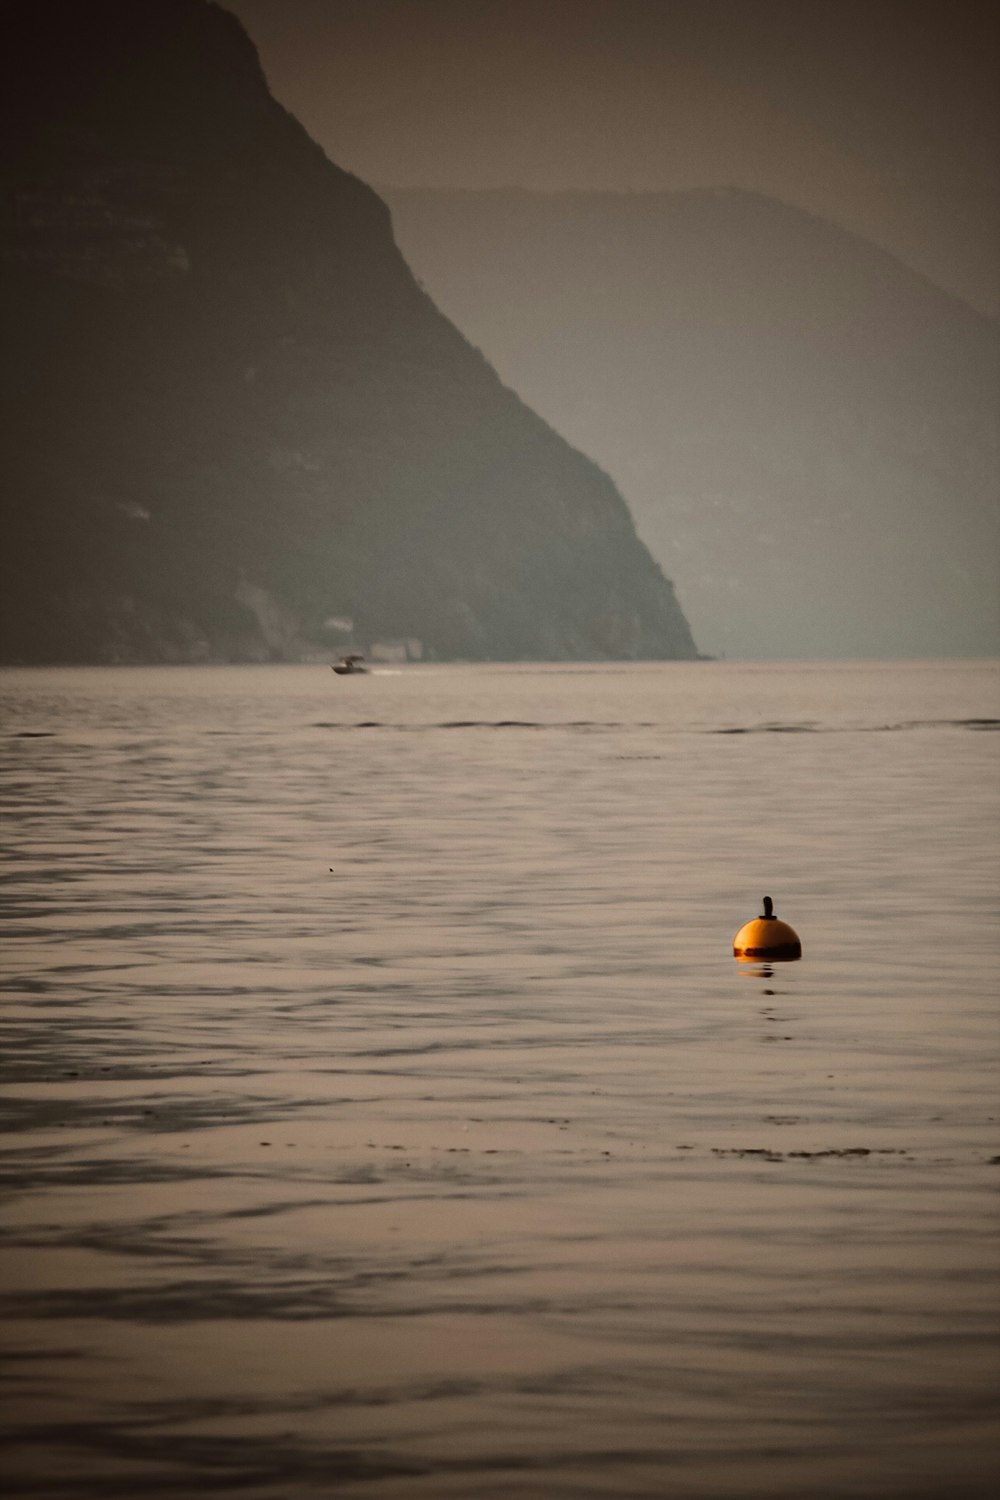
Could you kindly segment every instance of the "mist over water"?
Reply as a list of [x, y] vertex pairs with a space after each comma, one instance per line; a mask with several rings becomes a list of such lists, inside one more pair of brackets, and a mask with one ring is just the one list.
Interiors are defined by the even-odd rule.
[[[995, 664], [699, 664], [610, 667], [406, 667], [340, 680], [323, 667], [7, 671], [0, 676], [5, 852], [5, 1296], [9, 1494], [77, 1500], [114, 1496], [396, 1497], [981, 1497], [997, 1484], [998, 1270], [997, 980], [1000, 675]], [[799, 964], [735, 965], [730, 940], [767, 892], [804, 942]]]

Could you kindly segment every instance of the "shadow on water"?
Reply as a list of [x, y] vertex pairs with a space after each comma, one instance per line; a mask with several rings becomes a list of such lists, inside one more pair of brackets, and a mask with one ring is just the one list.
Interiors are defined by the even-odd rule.
[[[302, 1405], [262, 1409], [221, 1403], [215, 1411], [200, 1402], [179, 1408], [178, 1404], [75, 1424], [42, 1424], [12, 1429], [8, 1438], [10, 1453], [29, 1445], [44, 1452], [60, 1451], [63, 1463], [74, 1467], [71, 1494], [83, 1500], [104, 1500], [104, 1496], [134, 1500], [138, 1493], [189, 1500], [196, 1496], [220, 1494], [283, 1494], [288, 1484], [297, 1491], [324, 1495], [348, 1482], [370, 1482], [431, 1473], [434, 1466], [391, 1454], [380, 1455], [369, 1448], [327, 1447], [286, 1434], [272, 1436], [195, 1434], [174, 1430], [174, 1423], [203, 1421], [206, 1416], [238, 1422], [302, 1411]], [[21, 1478], [10, 1497], [62, 1497], [68, 1490], [58, 1477], [37, 1473]]]
[[[413, 1412], [437, 1404], [450, 1410], [463, 1401], [512, 1409], [539, 1401], [607, 1399], [609, 1385], [591, 1372], [562, 1371], [549, 1380], [431, 1381], [371, 1391], [316, 1392], [293, 1400], [259, 1402], [223, 1400], [126, 1403], [89, 1422], [23, 1424], [10, 1430], [9, 1452], [32, 1448], [55, 1456], [73, 1473], [71, 1493], [80, 1500], [133, 1499], [139, 1493], [175, 1500], [214, 1495], [285, 1496], [293, 1493], [325, 1497], [349, 1485], [377, 1497], [388, 1484], [393, 1494], [406, 1493], [406, 1482], [424, 1478], [440, 1484], [442, 1494], [501, 1496], [505, 1494], [584, 1496], [622, 1494], [620, 1474], [660, 1471], [670, 1476], [658, 1494], [688, 1494], [685, 1475], [698, 1476], [704, 1459], [684, 1419], [667, 1417], [654, 1430], [625, 1423], [616, 1434], [603, 1437], [569, 1429], [549, 1443], [516, 1448], [504, 1427], [483, 1434], [474, 1452], [451, 1452], [442, 1444], [418, 1455], [402, 1440], [336, 1441], [322, 1435], [324, 1423], [355, 1412], [369, 1423], [380, 1408]], [[804, 1435], [776, 1434], [765, 1440], [743, 1427], [726, 1437], [721, 1467], [731, 1473], [767, 1471], [768, 1462], [802, 1458]], [[851, 1414], [837, 1408], [810, 1431], [810, 1456], [837, 1459], [836, 1428]], [[68, 1491], [56, 1473], [37, 1472], [23, 1478], [11, 1496], [57, 1499]], [[906, 1500], [941, 1500], [942, 1490], [910, 1468]], [[982, 1482], [957, 1479], [947, 1492], [950, 1500], [980, 1500], [991, 1492]], [[732, 1500], [729, 1482], [720, 1476], [714, 1484], [701, 1474], [696, 1493], [705, 1500]], [[851, 1500], [881, 1500], [889, 1492], [874, 1474], [869, 1481], [850, 1485]], [[805, 1483], [798, 1494], [816, 1500], [834, 1492]], [[238, 1435], [190, 1429], [215, 1425], [238, 1429]], [[853, 1414], [860, 1428], [876, 1425], [860, 1408]], [[989, 1418], [985, 1403], [980, 1411], [962, 1413], [967, 1418]], [[269, 1433], [266, 1428], [279, 1422], [283, 1430]], [[644, 1484], [636, 1493], [653, 1494]]]
[[1000, 718], [967, 718], [963, 719], [930, 719], [861, 726], [832, 726], [815, 722], [765, 722], [705, 728], [676, 728], [646, 721], [625, 722], [594, 720], [450, 720], [431, 722], [386, 722], [375, 720], [316, 720], [309, 726], [316, 729], [346, 731], [356, 730], [416, 733], [463, 730], [534, 730], [575, 733], [636, 731], [654, 729], [659, 733], [731, 735], [760, 734], [834, 734], [866, 732], [892, 733], [923, 729], [952, 728], [987, 731], [1000, 729]]
[[[235, 1096], [229, 1092], [225, 1097], [167, 1095], [151, 1092], [135, 1098], [124, 1096], [58, 1098], [6, 1099], [0, 1109], [0, 1128], [9, 1136], [54, 1127], [70, 1130], [104, 1127], [126, 1128], [140, 1135], [148, 1133], [193, 1133], [223, 1125], [258, 1124], [262, 1126], [292, 1119], [308, 1109], [313, 1101], [306, 1097], [295, 1100], [277, 1100], [271, 1097]], [[224, 1075], [228, 1081], [235, 1077], [253, 1076], [253, 1069]], [[140, 1166], [145, 1162], [140, 1152], [135, 1159]], [[63, 1076], [70, 1078], [78, 1076], [73, 1069]], [[147, 1081], [150, 1075], [138, 1075], [139, 1081]], [[162, 1083], [163, 1073], [151, 1075]]]

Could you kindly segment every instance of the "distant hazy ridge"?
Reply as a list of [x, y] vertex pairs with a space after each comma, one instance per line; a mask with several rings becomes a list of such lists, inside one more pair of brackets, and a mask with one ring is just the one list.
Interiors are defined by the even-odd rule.
[[1000, 651], [1000, 357], [998, 327], [857, 236], [773, 200], [738, 191], [647, 194], [420, 191], [386, 191], [401, 249], [436, 301], [532, 405], [572, 442], [583, 442], [628, 496], [641, 534], [669, 572], [702, 649], [739, 656], [975, 655]]
[[4, 660], [290, 659], [390, 641], [413, 656], [487, 658], [692, 658], [696, 649], [671, 587], [645, 548], [612, 481], [519, 401], [417, 286], [393, 241], [387, 208], [367, 186], [334, 166], [268, 93], [252, 47], [233, 17], [199, 0], [97, 0], [86, 5], [45, 2], [8, 10], [6, 141], [16, 143], [2, 176], [4, 483], [7, 506], [0, 622]]

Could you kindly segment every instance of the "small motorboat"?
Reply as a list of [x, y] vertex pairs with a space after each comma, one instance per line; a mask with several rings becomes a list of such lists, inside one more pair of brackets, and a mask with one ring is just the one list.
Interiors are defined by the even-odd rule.
[[360, 664], [364, 661], [364, 656], [356, 654], [350, 654], [342, 657], [339, 661], [331, 666], [332, 671], [339, 675], [352, 675], [363, 674], [367, 672], [367, 668]]

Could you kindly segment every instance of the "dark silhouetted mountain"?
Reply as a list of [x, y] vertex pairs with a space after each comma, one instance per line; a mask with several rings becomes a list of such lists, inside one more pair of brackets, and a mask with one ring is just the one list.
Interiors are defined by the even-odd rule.
[[637, 195], [387, 191], [400, 246], [434, 298], [527, 400], [572, 442], [582, 442], [629, 496], [641, 534], [676, 581], [679, 596], [702, 648], [737, 656], [846, 657], [993, 654], [999, 647], [998, 426], [998, 327], [879, 250], [839, 228], [769, 199], [736, 191]]
[[388, 210], [369, 187], [333, 165], [268, 93], [253, 47], [230, 14], [201, 0], [17, 0], [4, 11], [3, 318], [4, 484], [8, 500], [2, 578], [3, 653], [6, 660], [292, 659], [390, 639], [432, 658], [692, 658], [695, 648], [670, 586], [646, 550], [612, 481], [521, 403], [417, 286], [392, 239]]

